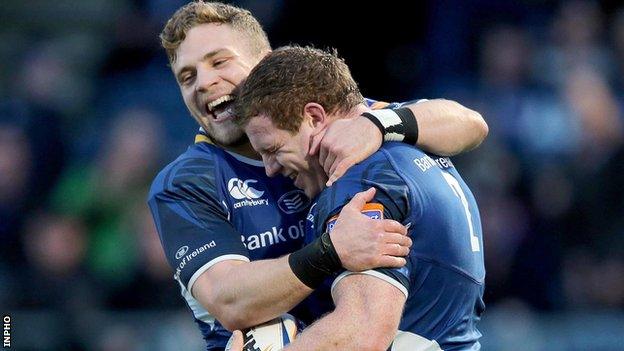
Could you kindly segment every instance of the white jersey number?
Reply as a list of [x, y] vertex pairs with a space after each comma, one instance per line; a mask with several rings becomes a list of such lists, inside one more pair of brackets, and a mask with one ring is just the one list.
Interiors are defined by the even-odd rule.
[[480, 252], [480, 247], [478, 237], [474, 235], [473, 223], [472, 218], [467, 199], [458, 181], [452, 175], [445, 171], [442, 171], [442, 175], [455, 194], [460, 200], [464, 208], [469, 227], [471, 247], [473, 252]]

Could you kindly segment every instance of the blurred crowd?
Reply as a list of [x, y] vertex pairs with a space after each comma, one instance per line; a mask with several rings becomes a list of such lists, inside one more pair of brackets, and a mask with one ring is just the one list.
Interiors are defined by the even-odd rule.
[[[347, 38], [336, 41], [331, 27], [317, 36], [293, 26], [307, 15], [323, 17], [322, 2], [268, 1], [232, 1], [256, 14], [276, 46], [292, 42], [339, 47], [367, 97], [388, 100], [444, 97], [481, 112], [491, 128], [487, 141], [478, 149], [457, 158], [456, 165], [474, 192], [480, 207], [483, 224], [487, 274], [486, 303], [489, 307], [511, 305], [532, 311], [555, 312], [589, 309], [624, 312], [624, 7], [618, 8], [617, 2], [580, 0], [504, 2], [489, 0], [428, 1], [406, 7], [417, 16], [419, 25], [383, 26], [389, 42], [374, 43], [374, 61], [366, 62], [368, 47], [359, 48]], [[81, 318], [90, 311], [179, 310], [184, 305], [166, 262], [145, 201], [148, 188], [157, 171], [192, 143], [196, 125], [185, 109], [157, 37], [165, 21], [185, 0], [140, 0], [30, 1], [4, 0], [0, 10], [0, 39], [6, 44], [0, 47], [0, 277], [0, 305], [3, 311], [51, 310], [77, 325], [65, 331], [80, 330]], [[123, 331], [111, 330], [115, 338], [103, 338], [100, 350], [117, 349], [108, 343], [125, 341]], [[361, 24], [358, 14], [344, 17], [345, 27]], [[81, 349], [82, 336], [64, 335]], [[327, 14], [333, 20], [344, 15]]]

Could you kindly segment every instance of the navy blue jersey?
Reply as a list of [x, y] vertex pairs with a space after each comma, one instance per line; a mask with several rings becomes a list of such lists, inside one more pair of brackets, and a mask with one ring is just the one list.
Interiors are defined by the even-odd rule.
[[193, 285], [199, 275], [215, 264], [224, 260], [253, 260], [278, 257], [294, 251], [302, 246], [304, 234], [304, 218], [309, 206], [309, 200], [301, 190], [295, 188], [290, 179], [280, 176], [272, 178], [267, 177], [262, 163], [226, 151], [208, 143], [202, 142], [189, 147], [187, 151], [161, 171], [153, 182], [148, 202], [154, 218], [167, 259], [175, 271], [174, 278], [179, 282], [182, 294], [192, 310], [210, 349], [223, 349], [230, 335], [190, 294]]
[[[478, 340], [481, 335], [476, 326], [484, 309], [483, 296], [485, 271], [484, 266], [481, 223], [475, 199], [449, 159], [427, 154], [415, 148], [399, 143], [386, 143], [377, 153], [351, 169], [331, 187], [324, 190], [317, 198], [311, 208], [306, 225], [307, 240], [312, 240], [327, 230], [331, 230], [337, 213], [356, 193], [372, 187], [378, 188], [373, 202], [380, 208], [368, 207], [366, 211], [369, 216], [391, 218], [409, 226], [409, 234], [413, 241], [407, 265], [400, 269], [379, 269], [365, 273], [381, 278], [400, 289], [407, 297], [404, 311], [399, 327], [399, 332], [392, 345], [392, 350], [476, 350], [480, 348]], [[325, 292], [320, 291], [311, 300], [320, 315], [328, 311], [329, 285], [325, 284]], [[334, 279], [334, 283], [351, 272], [345, 272]]]

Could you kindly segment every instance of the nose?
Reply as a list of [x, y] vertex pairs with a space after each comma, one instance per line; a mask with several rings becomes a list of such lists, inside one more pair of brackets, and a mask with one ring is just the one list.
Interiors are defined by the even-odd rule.
[[202, 64], [197, 71], [197, 78], [196, 90], [200, 92], [205, 93], [210, 91], [211, 87], [215, 86], [219, 81], [219, 76], [217, 72], [213, 69], [205, 67]]
[[275, 157], [271, 156], [267, 157], [263, 156], [263, 160], [265, 165], [265, 171], [267, 176], [269, 177], [273, 177], [281, 172], [282, 166], [276, 161]]

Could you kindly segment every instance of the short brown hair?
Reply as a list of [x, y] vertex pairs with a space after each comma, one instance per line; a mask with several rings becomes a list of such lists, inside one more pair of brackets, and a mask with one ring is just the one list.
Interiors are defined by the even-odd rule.
[[266, 56], [251, 72], [242, 87], [237, 98], [235, 108], [236, 122], [243, 127], [248, 123], [249, 119], [260, 114], [267, 114], [278, 128], [294, 133], [298, 132], [303, 120], [303, 109], [308, 102], [315, 102], [319, 104], [330, 114], [337, 112], [347, 112], [364, 101], [363, 97], [351, 75], [350, 71], [344, 60], [340, 59], [335, 51], [331, 53], [310, 47], [287, 46], [276, 50]]
[[270, 46], [267, 35], [257, 20], [249, 11], [233, 6], [216, 2], [204, 2], [200, 0], [199, 1], [191, 2], [178, 9], [168, 21], [160, 34], [161, 43], [167, 54], [170, 63], [176, 62], [176, 50], [184, 40], [189, 30], [198, 25], [202, 24], [215, 23], [228, 24], [247, 38], [250, 46], [251, 53], [256, 54], [270, 50]]

